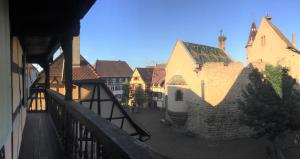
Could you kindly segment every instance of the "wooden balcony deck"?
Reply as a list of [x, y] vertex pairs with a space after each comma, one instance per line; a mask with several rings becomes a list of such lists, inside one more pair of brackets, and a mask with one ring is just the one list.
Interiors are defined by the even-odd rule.
[[[19, 159], [59, 159], [70, 158], [79, 159], [77, 158], [90, 159], [94, 158], [101, 159], [168, 159], [157, 152], [155, 152], [149, 147], [129, 134], [120, 127], [110, 123], [110, 120], [103, 118], [91, 110], [72, 100], [65, 100], [64, 96], [52, 90], [39, 89], [38, 91], [47, 92], [47, 107], [44, 109], [40, 109], [44, 98], [31, 98], [40, 106], [32, 107], [32, 101], [28, 111], [20, 151]], [[139, 128], [136, 135], [142, 135], [141, 140], [143, 136], [143, 131]]]
[[20, 150], [19, 159], [61, 159], [65, 158], [62, 150], [57, 138], [55, 130], [53, 126], [54, 126], [48, 113], [44, 112], [39, 112], [37, 113], [28, 113], [27, 116], [26, 122], [23, 134], [23, 137]]

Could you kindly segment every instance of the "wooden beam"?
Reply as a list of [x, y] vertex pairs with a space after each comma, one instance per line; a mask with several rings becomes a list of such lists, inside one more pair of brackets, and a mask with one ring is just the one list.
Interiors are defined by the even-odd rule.
[[73, 38], [72, 33], [70, 30], [61, 36], [60, 41], [64, 56], [65, 65], [64, 66], [64, 72], [65, 90], [65, 100], [72, 100], [72, 40]]
[[48, 89], [50, 88], [50, 66], [48, 61], [45, 65], [45, 69], [44, 67], [45, 71], [45, 88]]

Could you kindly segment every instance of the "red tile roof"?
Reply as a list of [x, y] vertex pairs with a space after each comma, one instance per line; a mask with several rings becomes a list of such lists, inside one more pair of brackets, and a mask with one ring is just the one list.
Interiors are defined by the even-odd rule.
[[157, 66], [156, 66], [153, 71], [152, 78], [152, 80], [151, 85], [156, 86], [160, 85], [164, 82], [165, 76], [166, 75], [165, 68]]
[[140, 74], [141, 76], [141, 77], [146, 84], [151, 84], [152, 80], [152, 76], [154, 68], [150, 68], [148, 67], [146, 68], [136, 68]]
[[[92, 79], [98, 79], [99, 77], [96, 72], [95, 70], [84, 57], [80, 56], [80, 66], [78, 67], [73, 67], [72, 78], [75, 81], [85, 80]], [[55, 76], [58, 81], [62, 81], [63, 76], [64, 58], [63, 54], [62, 54], [56, 58], [50, 66], [50, 79], [54, 78]], [[41, 79], [39, 80], [43, 82], [44, 80], [44, 72], [43, 70], [40, 74]]]
[[97, 60], [94, 66], [98, 75], [99, 75], [101, 79], [101, 77], [131, 77], [133, 72], [131, 68], [129, 66], [125, 61], [115, 61], [101, 60]]

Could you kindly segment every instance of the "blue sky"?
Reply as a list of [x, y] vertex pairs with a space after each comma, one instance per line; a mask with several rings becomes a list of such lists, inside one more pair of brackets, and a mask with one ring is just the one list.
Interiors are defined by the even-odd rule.
[[[234, 60], [245, 62], [245, 46], [249, 33], [251, 24], [254, 19], [257, 25], [259, 25], [261, 18], [267, 14], [269, 14], [273, 17], [272, 22], [291, 40], [292, 32], [296, 32], [296, 37], [300, 37], [300, 16], [299, 7], [300, 3], [296, 0], [292, 1], [276, 0], [98, 0], [81, 22], [81, 53], [90, 63], [94, 63], [96, 59], [109, 60], [125, 60], [132, 68], [150, 65], [157, 63], [165, 63], [168, 59], [173, 49], [177, 39], [202, 44], [213, 46], [218, 46], [217, 38], [221, 28], [227, 37], [226, 46], [226, 50]], [[300, 38], [297, 42], [298, 47]]]

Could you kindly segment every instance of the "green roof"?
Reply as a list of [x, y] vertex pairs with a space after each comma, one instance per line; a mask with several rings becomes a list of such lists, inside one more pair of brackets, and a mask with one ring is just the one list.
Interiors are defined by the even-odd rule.
[[183, 43], [188, 50], [192, 56], [198, 63], [202, 65], [208, 62], [222, 62], [226, 65], [230, 63], [232, 61], [225, 52], [221, 49], [213, 47], [197, 44], [187, 42], [183, 42]]

